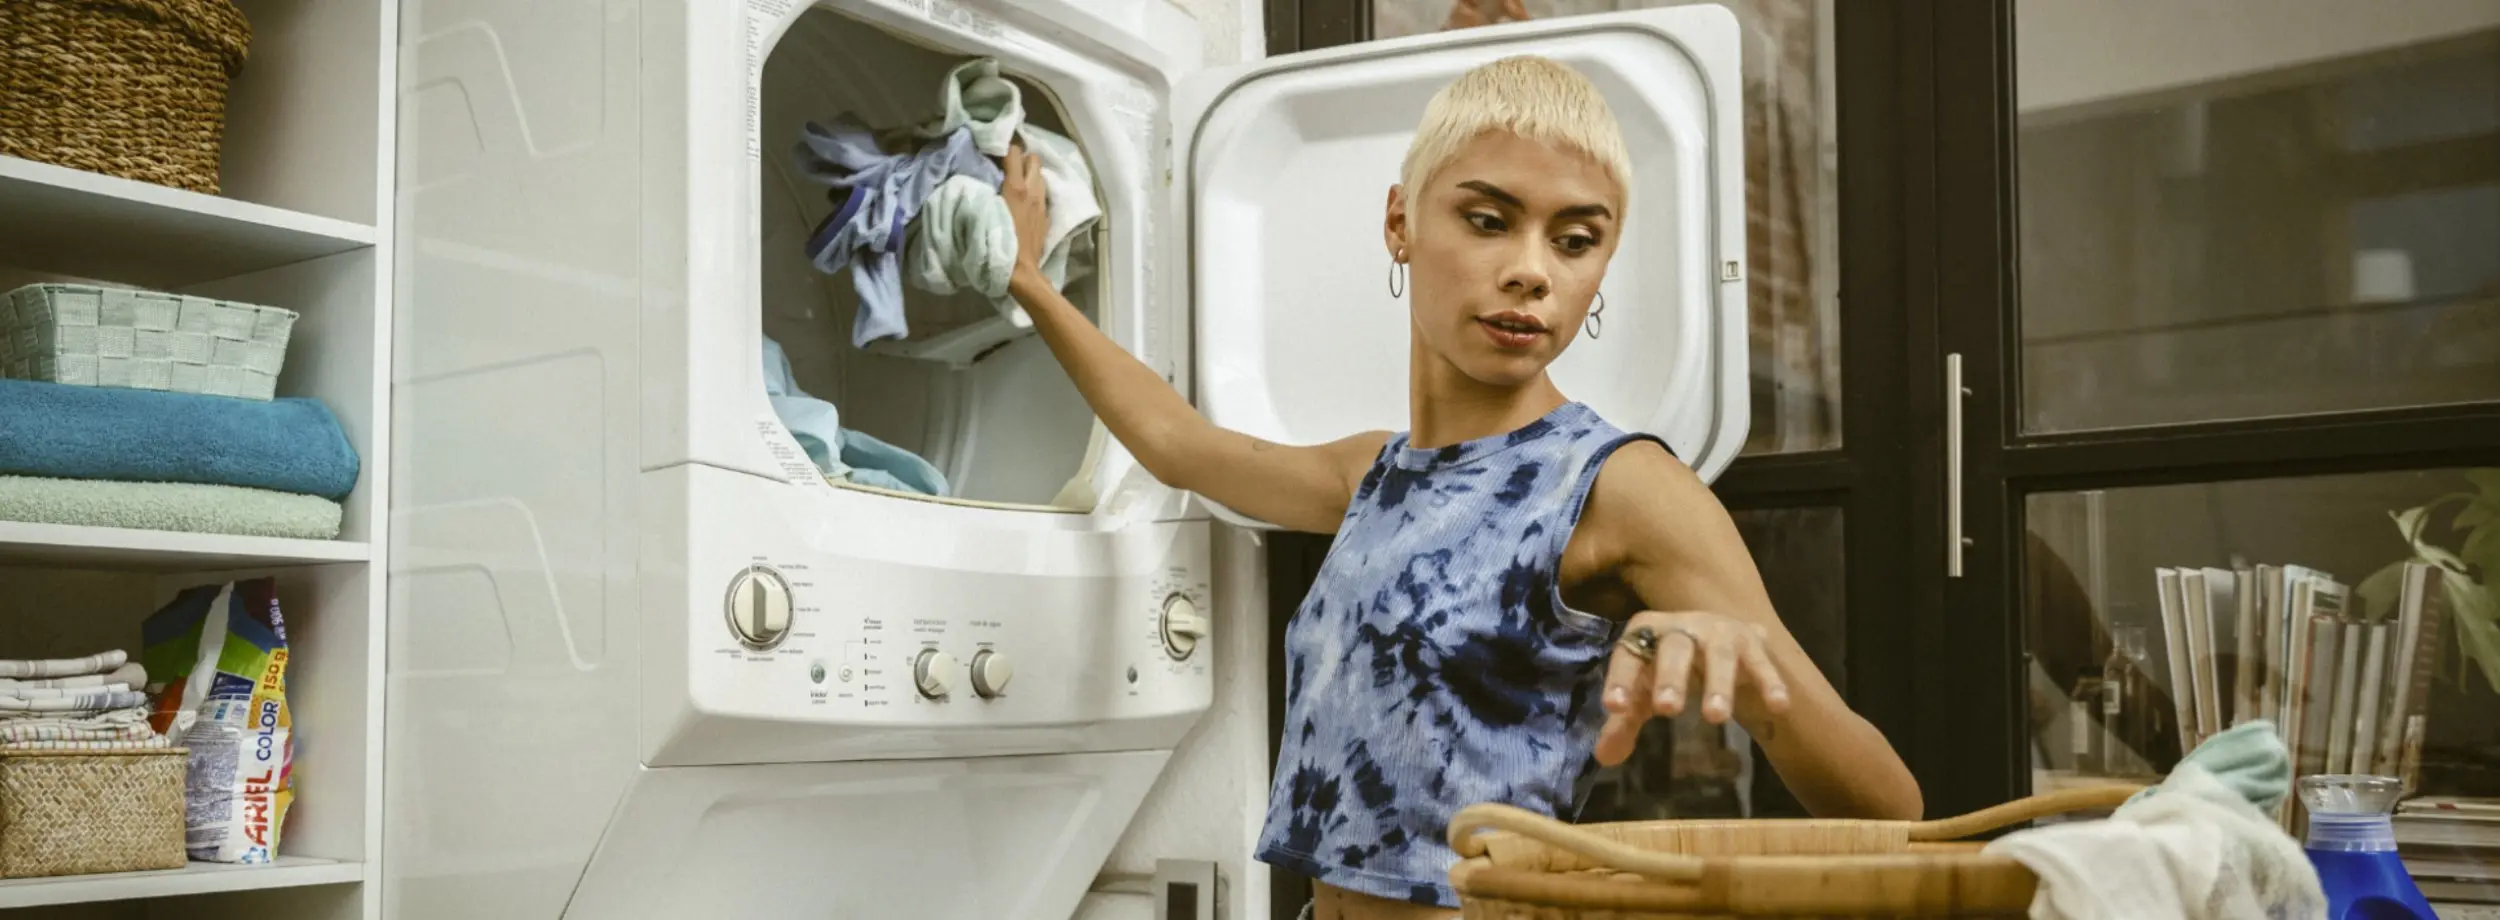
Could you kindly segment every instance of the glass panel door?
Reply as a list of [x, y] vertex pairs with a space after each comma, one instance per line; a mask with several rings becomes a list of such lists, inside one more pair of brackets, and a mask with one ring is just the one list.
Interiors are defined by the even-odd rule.
[[[2162, 4], [2048, 0], [2020, 4], [2015, 14], [2020, 286], [2021, 432], [2054, 433], [2500, 400], [2500, 5], [2473, 16], [2431, 4], [2304, 4], [2294, 13], [2273, 0]], [[2256, 30], [2251, 23], [2290, 19], [2298, 26]]]

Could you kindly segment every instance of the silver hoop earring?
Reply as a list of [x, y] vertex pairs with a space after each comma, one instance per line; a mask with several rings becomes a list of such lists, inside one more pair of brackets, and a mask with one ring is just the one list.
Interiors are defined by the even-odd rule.
[[1390, 269], [1389, 278], [1389, 290], [1393, 298], [1399, 298], [1403, 296], [1406, 286], [1406, 267], [1404, 263], [1393, 259]]
[[1583, 323], [1589, 337], [1594, 340], [1602, 337], [1602, 314], [1605, 308], [1605, 301], [1602, 292], [1596, 294], [1596, 305]]

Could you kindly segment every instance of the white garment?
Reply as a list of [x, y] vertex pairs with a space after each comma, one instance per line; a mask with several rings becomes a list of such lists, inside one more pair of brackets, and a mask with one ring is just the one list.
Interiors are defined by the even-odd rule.
[[1054, 132], [1027, 124], [1016, 132], [1026, 150], [1038, 157], [1049, 202], [1049, 217], [1043, 243], [1042, 270], [1057, 289], [1083, 276], [1091, 267], [1092, 234], [1088, 231], [1102, 216], [1091, 168], [1074, 141]]
[[0, 679], [16, 679], [74, 677], [106, 673], [122, 667], [129, 659], [124, 650], [113, 650], [77, 659], [26, 660], [0, 660]]
[[2244, 797], [2198, 764], [2185, 763], [2155, 791], [2119, 809], [2109, 820], [2056, 825], [2014, 833], [1989, 844], [1984, 852], [2015, 858], [2039, 876], [2041, 882], [2028, 915], [2034, 920], [2322, 920], [2327, 905], [2315, 871], [2300, 846]]

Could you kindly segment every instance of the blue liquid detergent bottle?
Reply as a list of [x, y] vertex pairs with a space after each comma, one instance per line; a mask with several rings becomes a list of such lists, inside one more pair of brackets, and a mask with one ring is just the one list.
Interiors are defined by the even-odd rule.
[[2436, 920], [2436, 915], [2400, 860], [2392, 826], [2392, 812], [2403, 791], [2401, 782], [2394, 777], [2355, 775], [2320, 775], [2300, 778], [2298, 794], [2309, 815], [2305, 852], [2318, 872], [2328, 904], [2328, 920]]

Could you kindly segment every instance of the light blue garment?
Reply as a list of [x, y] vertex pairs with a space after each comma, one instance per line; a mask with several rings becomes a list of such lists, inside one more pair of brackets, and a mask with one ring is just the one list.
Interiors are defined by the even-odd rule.
[[998, 166], [977, 150], [970, 130], [961, 128], [932, 138], [910, 154], [886, 154], [871, 131], [846, 112], [830, 126], [808, 123], [794, 156], [806, 176], [835, 190], [836, 210], [810, 234], [806, 252], [819, 270], [831, 275], [851, 267], [859, 302], [852, 335], [854, 347], [909, 334], [903, 303], [899, 257], [905, 247], [907, 229], [932, 191], [949, 178], [962, 174], [982, 181], [994, 189], [1003, 177]]
[[1617, 627], [1612, 621], [1569, 608], [1561, 597], [1560, 561], [1600, 469], [1617, 448], [1650, 437], [1618, 430], [1582, 404], [1570, 403], [1513, 432], [1433, 449], [1414, 447], [1404, 434], [1392, 437], [1358, 487], [1312, 587], [1283, 631], [1286, 662], [1284, 727], [1256, 858], [1341, 889], [1424, 905], [1458, 906], [1447, 875], [1456, 857], [1446, 837], [1450, 817], [1463, 806], [1494, 801], [1553, 815], [1566, 814], [1606, 714], [1596, 702]]
[[762, 339], [762, 358], [767, 398], [782, 424], [788, 429], [817, 468], [829, 478], [879, 488], [937, 496], [949, 495], [949, 486], [942, 473], [922, 458], [864, 433], [841, 428], [839, 410], [830, 403], [814, 398], [798, 388], [787, 355], [773, 338]]
[[[1019, 327], [1030, 326], [1029, 316], [1006, 294], [1019, 248], [1012, 215], [996, 183], [984, 183], [965, 175], [948, 179], [928, 196], [911, 233], [904, 269], [914, 286], [940, 295], [972, 290], [985, 296], [1001, 314]], [[1015, 132], [1027, 150], [1039, 159], [1050, 210], [1038, 266], [1055, 291], [1090, 270], [1092, 226], [1100, 217], [1091, 167], [1072, 140], [1027, 124]]]
[[953, 176], [931, 193], [911, 231], [904, 267], [914, 287], [947, 296], [961, 291], [975, 291], [994, 303], [1006, 299], [1018, 248], [1012, 214], [995, 185], [985, 185], [971, 176]]
[[[2225, 787], [2231, 789], [2261, 811], [2271, 813], [2290, 791], [2293, 779], [2290, 755], [2271, 721], [2259, 719], [2240, 724], [2210, 737], [2181, 759], [2180, 766], [2193, 764], [2203, 768]], [[2131, 797], [2129, 805], [2160, 793], [2163, 787], [2156, 784]]]
[[960, 130], [969, 131], [978, 150], [992, 157], [1005, 157], [1026, 116], [1018, 86], [1002, 76], [997, 60], [984, 58], [967, 61], [951, 69], [940, 92], [941, 115], [919, 128], [918, 135], [925, 138], [943, 137]]

